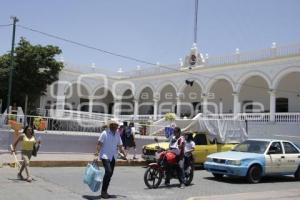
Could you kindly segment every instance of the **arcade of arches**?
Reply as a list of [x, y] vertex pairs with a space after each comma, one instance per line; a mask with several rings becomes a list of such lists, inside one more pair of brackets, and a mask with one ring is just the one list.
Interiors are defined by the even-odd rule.
[[248, 77], [237, 83], [220, 78], [215, 80], [208, 88], [205, 88], [195, 80], [193, 85], [183, 85], [180, 89], [171, 84], [167, 84], [154, 91], [151, 87], [145, 86], [136, 97], [133, 92], [129, 89], [124, 92], [122, 99], [117, 101], [110, 89], [100, 88], [93, 93], [95, 94], [90, 94], [88, 88], [83, 85], [73, 84], [65, 90], [65, 109], [86, 111], [89, 112], [114, 114], [115, 102], [121, 102], [120, 114], [127, 115], [154, 115], [163, 114], [169, 112], [174, 112], [181, 116], [193, 117], [198, 113], [206, 111], [214, 113], [265, 112], [300, 112], [300, 72], [290, 72], [285, 74], [280, 75], [277, 80], [274, 80], [276, 88], [272, 88], [270, 84], [263, 76], [255, 75]]

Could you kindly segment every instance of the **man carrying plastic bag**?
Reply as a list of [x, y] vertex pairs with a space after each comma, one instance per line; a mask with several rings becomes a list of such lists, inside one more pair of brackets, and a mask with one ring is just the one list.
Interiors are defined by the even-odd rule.
[[114, 169], [116, 160], [118, 155], [118, 149], [124, 156], [126, 159], [126, 155], [125, 153], [120, 135], [117, 132], [118, 126], [118, 122], [114, 120], [109, 120], [108, 123], [108, 129], [104, 130], [101, 134], [98, 140], [96, 152], [96, 155], [99, 155], [99, 159], [102, 161], [105, 172], [103, 179], [103, 183], [101, 191], [101, 198], [106, 199], [110, 198], [111, 197], [107, 192], [110, 181], [113, 174]]

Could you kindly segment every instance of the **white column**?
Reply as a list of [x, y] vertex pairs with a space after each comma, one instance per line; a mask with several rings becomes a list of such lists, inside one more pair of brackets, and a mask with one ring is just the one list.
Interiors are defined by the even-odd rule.
[[122, 100], [120, 99], [115, 99], [114, 102], [114, 108], [113, 112], [114, 114], [114, 118], [118, 118], [121, 112], [121, 104]]
[[138, 99], [134, 99], [134, 119], [137, 119], [137, 117], [139, 113], [138, 114], [139, 108], [139, 104]]
[[156, 120], [157, 120], [158, 108], [158, 100], [157, 99], [153, 99], [154, 103], [154, 108], [153, 119]]
[[237, 115], [240, 111], [239, 95], [239, 94], [240, 93], [234, 92], [232, 94], [234, 98], [233, 101], [233, 112], [235, 117], [237, 117]]
[[56, 107], [56, 109], [55, 113], [56, 117], [63, 117], [64, 110], [65, 104], [65, 96], [57, 96]]
[[180, 97], [178, 97], [176, 98], [177, 102], [176, 101], [177, 109], [177, 117], [179, 117], [180, 119], [181, 113], [181, 101]]
[[[65, 88], [67, 84], [67, 82], [65, 81], [61, 81], [63, 82], [58, 81], [57, 84], [58, 84], [57, 87], [56, 105], [56, 115], [59, 115], [57, 116], [62, 117], [63, 115], [63, 111], [65, 107], [65, 102], [66, 98], [65, 93]], [[59, 80], [63, 80], [62, 74], [59, 74]], [[51, 105], [51, 109], [53, 108]]]
[[202, 96], [202, 113], [207, 114], [208, 112], [207, 107], [208, 103], [208, 99], [207, 94], [203, 93]]
[[93, 104], [94, 98], [93, 97], [89, 97], [89, 110], [88, 108], [89, 113], [92, 113], [93, 108]]
[[64, 110], [65, 102], [65, 96], [59, 96], [57, 97], [56, 108], [58, 110]]
[[274, 90], [270, 90], [269, 92], [270, 96], [270, 120], [271, 122], [275, 122], [275, 118], [276, 106], [276, 94]]

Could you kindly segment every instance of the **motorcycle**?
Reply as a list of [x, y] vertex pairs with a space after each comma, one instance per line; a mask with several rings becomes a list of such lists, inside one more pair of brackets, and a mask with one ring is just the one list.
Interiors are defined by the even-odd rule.
[[[146, 186], [150, 189], [158, 188], [162, 181], [162, 180], [166, 178], [167, 168], [170, 170], [170, 178], [178, 179], [177, 170], [176, 172], [176, 167], [178, 167], [178, 164], [176, 160], [176, 156], [172, 151], [166, 150], [162, 150], [159, 145], [158, 140], [157, 138], [154, 139], [158, 146], [155, 148], [157, 149], [156, 154], [156, 158], [157, 162], [148, 164], [148, 166], [144, 174], [144, 182]], [[190, 185], [193, 179], [194, 171], [193, 162], [192, 160], [188, 166], [184, 166], [184, 183], [186, 186]]]

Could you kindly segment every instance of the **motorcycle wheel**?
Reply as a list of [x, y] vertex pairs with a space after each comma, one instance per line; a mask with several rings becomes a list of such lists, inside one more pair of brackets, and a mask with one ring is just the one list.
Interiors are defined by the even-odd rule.
[[186, 186], [190, 185], [193, 179], [194, 173], [194, 169], [193, 165], [189, 166], [190, 169], [185, 171], [185, 181], [184, 183]]
[[161, 183], [163, 175], [162, 174], [158, 169], [154, 168], [148, 167], [144, 174], [144, 182], [149, 189], [157, 188]]

